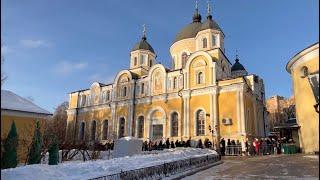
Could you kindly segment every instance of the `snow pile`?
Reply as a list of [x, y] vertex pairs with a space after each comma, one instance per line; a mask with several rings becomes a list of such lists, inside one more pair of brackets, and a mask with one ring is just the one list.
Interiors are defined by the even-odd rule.
[[159, 151], [131, 156], [129, 156], [107, 160], [101, 160], [82, 162], [72, 162], [51, 166], [44, 164], [29, 165], [21, 167], [10, 169], [1, 170], [1, 178], [8, 180], [13, 179], [87, 179], [111, 174], [120, 173], [121, 169], [123, 171], [158, 165], [169, 162], [196, 157], [199, 157], [208, 155], [217, 154], [214, 150], [207, 149], [185, 148], [176, 148], [174, 149], [168, 149], [161, 151]]
[[319, 159], [319, 156], [317, 155], [306, 155], [302, 157], [314, 159]]
[[118, 157], [131, 156], [136, 154], [140, 154], [142, 151], [142, 145], [143, 141], [140, 139], [134, 137], [128, 136], [129, 137], [124, 137], [119, 139], [115, 141], [114, 148], [114, 157]]

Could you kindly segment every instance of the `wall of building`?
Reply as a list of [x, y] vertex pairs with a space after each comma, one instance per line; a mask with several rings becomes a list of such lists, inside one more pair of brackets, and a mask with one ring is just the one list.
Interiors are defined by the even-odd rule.
[[34, 117], [25, 117], [9, 115], [1, 115], [1, 137], [2, 141], [6, 138], [10, 130], [13, 121], [15, 122], [19, 141], [18, 144], [17, 152], [19, 163], [25, 163], [27, 158], [28, 150], [32, 142], [32, 138], [33, 138], [36, 125], [37, 120], [38, 121], [40, 122], [41, 132], [43, 136], [46, 120], [46, 118]]
[[315, 110], [314, 106], [316, 103], [312, 90], [307, 77], [303, 77], [302, 67], [307, 67], [309, 73], [318, 72], [319, 74], [319, 43], [309, 48], [296, 55], [293, 59], [298, 58], [291, 66], [287, 67], [292, 77], [294, 94], [295, 98], [297, 122], [300, 126], [299, 133], [300, 146], [303, 152], [307, 153], [311, 153], [317, 151], [319, 152], [319, 114]]

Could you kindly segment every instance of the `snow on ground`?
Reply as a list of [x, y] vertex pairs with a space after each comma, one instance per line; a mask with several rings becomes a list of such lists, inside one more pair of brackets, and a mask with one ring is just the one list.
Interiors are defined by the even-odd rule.
[[218, 154], [214, 150], [208, 149], [186, 148], [176, 148], [174, 149], [167, 149], [160, 151], [145, 152], [141, 154], [137, 155], [111, 159], [109, 160], [104, 160], [88, 161], [84, 162], [74, 161], [57, 165], [51, 166], [44, 164], [29, 165], [10, 169], [1, 170], [1, 178], [6, 180], [15, 179], [31, 179], [35, 180], [46, 179], [86, 179], [106, 175], [118, 173], [122, 170], [122, 171], [127, 170], [137, 169], [145, 167], [153, 166], [157, 165], [178, 160], [191, 158], [214, 154]]
[[319, 155], [304, 155], [306, 156], [302, 156], [306, 158], [317, 159], [319, 160]]
[[[101, 151], [98, 158], [96, 159], [108, 160], [113, 158], [113, 150], [112, 152], [111, 150], [109, 155], [109, 151]], [[83, 159], [83, 155], [79, 152], [71, 159], [73, 160], [67, 161], [62, 162], [64, 163], [68, 163], [76, 161], [80, 162], [84, 162]], [[41, 164], [48, 164], [49, 154], [48, 152], [45, 157], [41, 160]], [[59, 163], [61, 162], [62, 152], [63, 151], [59, 150]], [[88, 155], [85, 152], [86, 161], [90, 160], [89, 159]], [[74, 149], [70, 151], [70, 154], [72, 154], [74, 150]], [[88, 152], [91, 156], [92, 152], [92, 151], [88, 151]], [[23, 166], [25, 164], [23, 164], [19, 166]]]

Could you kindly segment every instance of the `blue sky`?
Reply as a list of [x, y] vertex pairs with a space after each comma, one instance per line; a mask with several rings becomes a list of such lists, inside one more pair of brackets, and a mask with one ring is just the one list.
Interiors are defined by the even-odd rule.
[[[160, 1], [142, 0], [131, 1], [127, 0], [98, 0], [94, 1], [80, 0], [30, 0], [26, 1], [10, 0], [1, 0], [1, 37], [3, 44], [2, 50], [5, 60], [3, 70], [9, 77], [2, 88], [10, 90], [24, 97], [32, 97], [36, 104], [52, 112], [57, 105], [68, 99], [68, 92], [89, 88], [93, 81], [111, 82], [118, 71], [129, 67], [129, 53], [134, 44], [141, 38], [142, 30], [142, 24], [146, 23], [148, 40], [155, 50], [158, 56], [157, 60], [167, 65], [171, 64], [169, 49], [174, 38], [181, 28], [191, 22], [195, 0], [164, 0]], [[285, 71], [285, 65], [294, 54], [312, 44], [319, 41], [319, 0], [237, 0], [210, 0], [213, 7], [213, 17], [218, 23], [226, 35], [225, 42], [226, 54], [231, 62], [234, 62], [236, 50], [237, 49], [241, 62], [249, 72], [259, 75], [264, 79], [266, 95], [268, 97], [275, 94], [290, 96], [292, 92], [290, 75]], [[203, 20], [206, 15], [206, 0], [200, 0], [199, 6]]]

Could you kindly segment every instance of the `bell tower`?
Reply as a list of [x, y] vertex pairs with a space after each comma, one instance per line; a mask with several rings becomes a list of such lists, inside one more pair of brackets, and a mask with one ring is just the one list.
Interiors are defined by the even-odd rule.
[[135, 45], [132, 49], [130, 53], [130, 71], [137, 74], [141, 76], [147, 74], [149, 70], [156, 62], [155, 60], [156, 56], [155, 52], [151, 45], [147, 42], [146, 31], [146, 27], [144, 23], [143, 28], [143, 35], [140, 41], [137, 43]]

